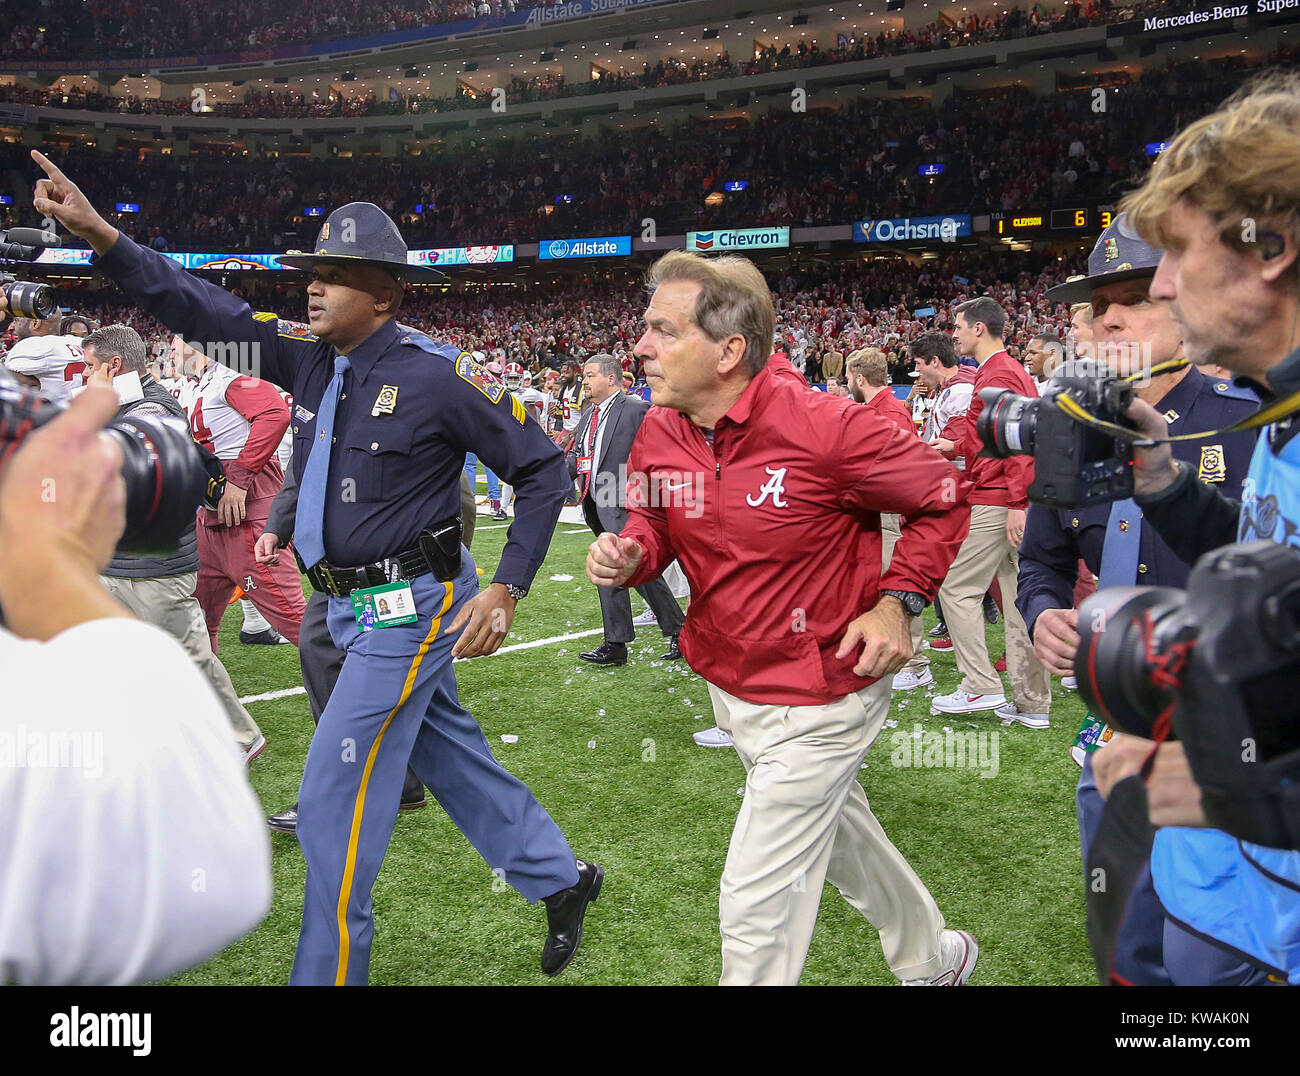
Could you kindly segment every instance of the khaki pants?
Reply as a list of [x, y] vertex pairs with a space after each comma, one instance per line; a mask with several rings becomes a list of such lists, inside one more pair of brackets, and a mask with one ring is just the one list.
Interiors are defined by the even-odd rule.
[[[240, 704], [227, 670], [212, 650], [203, 612], [194, 594], [198, 573], [191, 572], [172, 576], [149, 578], [99, 577], [111, 596], [138, 618], [162, 629], [179, 641], [191, 658], [211, 683], [227, 715], [240, 747], [246, 749], [258, 741], [262, 734], [246, 709]], [[140, 655], [143, 660], [148, 661], [148, 655]]]
[[812, 936], [824, 882], [828, 881], [878, 929], [886, 961], [899, 979], [929, 977], [941, 971], [940, 934], [945, 922], [930, 893], [875, 820], [858, 779], [861, 763], [887, 716], [891, 694], [889, 677], [829, 704], [791, 707], [748, 703], [709, 684], [718, 726], [730, 734], [747, 772], [744, 800], [735, 825], [721, 882], [719, 907], [722, 939], [722, 985], [793, 985], [798, 982]]
[[[929, 656], [923, 645], [923, 616], [909, 617], [911, 624], [911, 641], [914, 654], [901, 671], [922, 674], [930, 668]], [[892, 513], [881, 513], [882, 535], [882, 573], [888, 568], [892, 559], [894, 547], [901, 538], [901, 524], [899, 515]]]
[[971, 512], [970, 531], [948, 573], [939, 594], [944, 616], [952, 640], [957, 666], [963, 678], [959, 689], [972, 694], [1003, 694], [1004, 686], [989, 658], [982, 609], [983, 597], [996, 575], [1001, 589], [1009, 679], [1011, 683], [1011, 698], [1023, 713], [1048, 714], [1050, 709], [1050, 676], [1036, 657], [1024, 621], [1015, 605], [1017, 589], [1018, 554], [1006, 537], [1007, 507], [974, 505]]

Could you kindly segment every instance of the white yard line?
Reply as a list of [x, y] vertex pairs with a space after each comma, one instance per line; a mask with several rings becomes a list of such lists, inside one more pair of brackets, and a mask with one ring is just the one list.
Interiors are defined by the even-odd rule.
[[238, 701], [244, 705], [255, 702], [270, 701], [305, 693], [305, 688], [301, 685], [296, 687], [253, 695], [240, 697]]
[[569, 530], [561, 532], [563, 535], [590, 534], [590, 528], [585, 528], [583, 529]]
[[[501, 648], [488, 657], [500, 656], [505, 654], [602, 634], [604, 629], [598, 628], [575, 633], [569, 633], [553, 637], [516, 644]], [[305, 688], [301, 686], [242, 697], [238, 700], [242, 704], [275, 700], [305, 693]], [[472, 659], [455, 659], [456, 662]]]

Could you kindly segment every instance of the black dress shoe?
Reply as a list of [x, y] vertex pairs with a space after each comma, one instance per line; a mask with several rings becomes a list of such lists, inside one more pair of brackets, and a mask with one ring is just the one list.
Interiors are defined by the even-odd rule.
[[670, 637], [670, 644], [668, 650], [661, 656], [661, 660], [677, 660], [682, 658], [682, 654], [679, 648], [678, 641], [678, 636], [675, 635]]
[[418, 809], [427, 806], [427, 802], [424, 785], [416, 774], [408, 766], [405, 777], [399, 805], [399, 809], [406, 811]]
[[584, 914], [588, 904], [597, 900], [603, 882], [604, 870], [597, 865], [577, 860], [579, 880], [576, 885], [545, 898], [548, 922], [548, 933], [541, 959], [542, 970], [549, 976], [557, 975], [572, 961], [582, 940]]
[[934, 627], [929, 630], [927, 634], [933, 638], [938, 638], [949, 635], [948, 629], [945, 623], [940, 619]]
[[296, 803], [294, 806], [279, 814], [271, 816], [267, 819], [268, 826], [273, 832], [296, 837], [296, 832], [298, 817], [298, 808]]
[[983, 614], [984, 618], [988, 624], [993, 625], [998, 623], [1000, 619], [1000, 614], [997, 606], [991, 595], [985, 594], [983, 601]]
[[579, 657], [583, 660], [600, 665], [625, 665], [627, 661], [627, 646], [623, 643], [613, 643], [607, 642], [595, 651], [580, 653]]

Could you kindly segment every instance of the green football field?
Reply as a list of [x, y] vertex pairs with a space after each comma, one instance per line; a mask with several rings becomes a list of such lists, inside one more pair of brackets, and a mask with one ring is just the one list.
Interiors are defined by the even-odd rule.
[[[690, 734], [713, 724], [706, 686], [683, 662], [659, 663], [664, 641], [657, 628], [640, 628], [628, 666], [603, 670], [578, 660], [577, 653], [600, 644], [598, 597], [582, 571], [590, 533], [575, 524], [560, 524], [532, 591], [523, 601], [507, 646], [584, 632], [588, 635], [456, 664], [461, 698], [481, 724], [498, 759], [530, 785], [561, 827], [578, 856], [600, 863], [607, 872], [599, 901], [589, 908], [581, 951], [556, 984], [711, 984], [720, 975], [717, 887], [745, 775], [735, 751], [696, 747]], [[895, 696], [890, 718], [860, 775], [875, 815], [933, 893], [949, 925], [973, 931], [982, 948], [972, 984], [1092, 984], [1096, 978], [1087, 950], [1074, 799], [1078, 770], [1066, 753], [1084, 713], [1080, 701], [1055, 681], [1051, 730], [1004, 727], [992, 713], [960, 717], [930, 714], [926, 691], [943, 694], [958, 686], [951, 653], [931, 655], [937, 686]], [[427, 809], [401, 814], [373, 894], [376, 927], [370, 974], [372, 984], [544, 984], [539, 964], [546, 914], [502, 885], [433, 800]], [[299, 928], [305, 868], [296, 840], [274, 834], [271, 839], [275, 890], [271, 911], [259, 928], [206, 963], [173, 981], [185, 984], [286, 984]], [[802, 982], [808, 984], [894, 984], [872, 926], [827, 885]], [[294, 803], [312, 728], [306, 696], [247, 703], [270, 745], [250, 767], [250, 779], [268, 814]], [[237, 604], [222, 623], [220, 653], [243, 697], [300, 686], [296, 648], [241, 646]], [[943, 734], [945, 728], [978, 734], [982, 753], [961, 765], [896, 765], [902, 757], [924, 764], [925, 733]], [[490, 579], [507, 531], [480, 516], [474, 557]], [[1000, 624], [987, 632], [992, 655], [1002, 652]], [[931, 750], [928, 761], [958, 761]]]

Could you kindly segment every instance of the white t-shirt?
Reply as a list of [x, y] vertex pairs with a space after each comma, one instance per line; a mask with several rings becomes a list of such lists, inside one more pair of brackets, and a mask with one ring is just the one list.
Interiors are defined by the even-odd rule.
[[258, 925], [269, 908], [271, 896], [270, 852], [265, 824], [223, 712], [211, 687], [175, 640], [154, 626], [134, 619], [108, 618], [77, 625], [45, 643], [21, 639], [0, 627], [0, 820], [0, 984], [43, 985], [131, 984], [163, 979], [206, 959]]
[[39, 380], [41, 393], [53, 402], [68, 403], [77, 389], [83, 387], [85, 365], [82, 358], [81, 337], [71, 336], [30, 336], [16, 342], [9, 350], [3, 362], [10, 371], [35, 377]]

